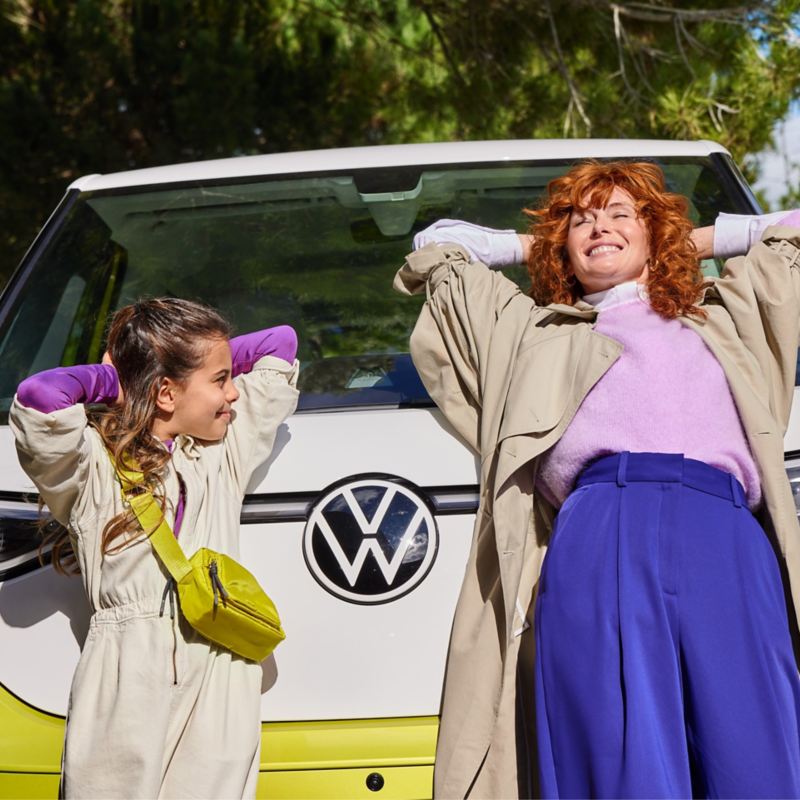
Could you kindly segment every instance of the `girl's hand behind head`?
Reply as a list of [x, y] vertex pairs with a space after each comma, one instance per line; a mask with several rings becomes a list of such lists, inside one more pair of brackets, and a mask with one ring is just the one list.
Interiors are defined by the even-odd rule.
[[[110, 354], [107, 350], [103, 355], [101, 362], [102, 364], [107, 365], [114, 367], [116, 372], [116, 368], [111, 358]], [[118, 405], [122, 403], [124, 399], [124, 394], [121, 385], [118, 380], [118, 392], [116, 400], [114, 401], [114, 405]]]

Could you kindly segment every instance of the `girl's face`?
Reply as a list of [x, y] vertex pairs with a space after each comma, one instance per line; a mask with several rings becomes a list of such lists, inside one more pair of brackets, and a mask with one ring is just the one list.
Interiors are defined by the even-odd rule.
[[167, 378], [162, 382], [158, 397], [159, 417], [154, 423], [152, 433], [162, 440], [185, 434], [204, 441], [215, 441], [223, 438], [232, 417], [232, 405], [240, 396], [232, 380], [232, 365], [230, 345], [227, 339], [216, 338], [210, 340], [201, 366], [195, 370], [180, 384]]
[[631, 196], [623, 189], [615, 188], [610, 196], [605, 208], [594, 208], [573, 212], [570, 219], [566, 247], [570, 267], [587, 294], [602, 291], [624, 282], [632, 280], [643, 282], [647, 279], [647, 263], [649, 256], [649, 234], [645, 222], [637, 216], [635, 204]]

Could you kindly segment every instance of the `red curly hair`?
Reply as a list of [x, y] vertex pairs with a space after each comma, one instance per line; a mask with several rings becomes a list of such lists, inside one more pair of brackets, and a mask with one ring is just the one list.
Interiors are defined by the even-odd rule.
[[589, 161], [575, 166], [567, 174], [550, 181], [543, 207], [524, 211], [533, 221], [529, 231], [533, 236], [528, 263], [532, 286], [530, 294], [537, 304], [563, 303], [573, 305], [583, 292], [569, 265], [565, 248], [572, 211], [606, 206], [615, 187], [626, 191], [633, 199], [637, 214], [645, 223], [649, 234], [650, 250], [647, 290], [652, 308], [663, 317], [670, 319], [682, 315], [707, 316], [697, 304], [704, 288], [710, 284], [702, 279], [696, 248], [690, 236], [693, 226], [687, 215], [688, 205], [685, 197], [667, 191], [663, 172], [657, 165], [647, 162], [607, 162]]

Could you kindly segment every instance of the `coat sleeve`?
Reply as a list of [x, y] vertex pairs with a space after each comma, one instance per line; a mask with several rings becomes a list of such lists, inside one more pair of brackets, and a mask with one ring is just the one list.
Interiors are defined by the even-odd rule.
[[84, 405], [78, 404], [46, 413], [24, 405], [15, 397], [10, 410], [9, 424], [14, 435], [20, 465], [39, 490], [40, 496], [56, 520], [67, 527], [74, 508], [87, 495], [92, 459], [92, 444]]
[[273, 447], [279, 426], [295, 409], [299, 393], [296, 387], [299, 364], [296, 360], [292, 365], [276, 356], [267, 356], [257, 360], [251, 371], [236, 377], [235, 383], [240, 395], [234, 406], [234, 417], [226, 433], [224, 441], [225, 461], [238, 492], [243, 496], [248, 483], [255, 470], [268, 459]]
[[78, 404], [91, 403], [110, 404], [117, 400], [119, 392], [119, 383], [116, 370], [111, 364], [91, 364], [55, 368], [37, 373], [22, 381], [17, 390], [17, 399], [21, 405], [34, 408], [42, 412], [50, 412]]
[[512, 317], [515, 324], [523, 318], [509, 310], [523, 306], [523, 317], [532, 303], [511, 280], [478, 262], [470, 262], [467, 252], [459, 246], [431, 244], [410, 254], [395, 277], [394, 288], [406, 295], [426, 292], [426, 300], [410, 339], [410, 350], [415, 365], [428, 392], [452, 425], [474, 450], [481, 452], [481, 424], [488, 367], [498, 337], [508, 344], [518, 335], [502, 323]]
[[768, 227], [761, 241], [755, 244], [745, 256], [727, 260], [721, 277], [715, 283], [712, 292], [725, 307], [733, 321], [737, 334], [746, 348], [754, 355], [768, 383], [773, 405], [772, 411], [783, 424], [787, 424], [794, 389], [800, 331], [800, 229], [783, 226]]

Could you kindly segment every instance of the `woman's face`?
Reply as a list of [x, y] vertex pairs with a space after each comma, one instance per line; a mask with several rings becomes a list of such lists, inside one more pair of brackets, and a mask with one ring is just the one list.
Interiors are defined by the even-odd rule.
[[625, 190], [615, 187], [605, 208], [592, 208], [573, 212], [570, 219], [566, 247], [570, 269], [582, 286], [586, 294], [602, 291], [624, 282], [634, 280], [645, 282], [647, 275], [647, 264], [650, 253], [648, 230], [643, 220], [637, 216], [633, 199]]

